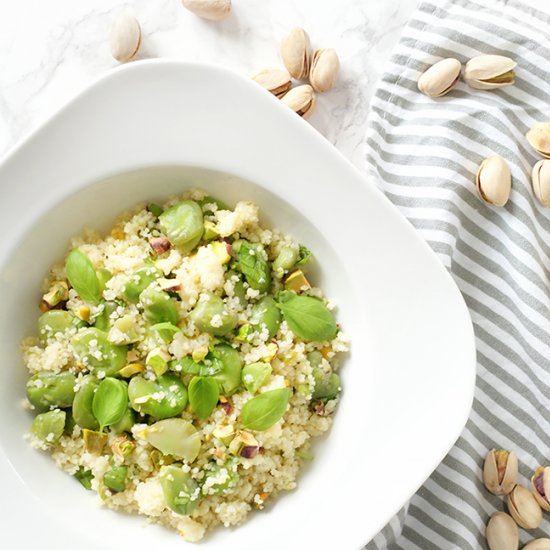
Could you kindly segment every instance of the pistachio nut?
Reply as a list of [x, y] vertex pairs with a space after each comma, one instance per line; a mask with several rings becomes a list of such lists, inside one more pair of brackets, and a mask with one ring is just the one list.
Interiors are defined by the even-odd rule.
[[488, 546], [490, 550], [517, 550], [519, 545], [519, 536], [518, 527], [512, 518], [507, 514], [503, 512], [497, 512], [491, 516], [486, 529], [486, 535]]
[[196, 15], [207, 20], [218, 21], [228, 16], [231, 11], [231, 0], [181, 0], [184, 7]]
[[538, 528], [542, 520], [542, 510], [534, 496], [529, 490], [522, 486], [518, 485], [508, 494], [507, 501], [507, 506], [510, 514], [519, 526], [525, 529], [531, 529]]
[[280, 49], [280, 54], [283, 62], [286, 68], [292, 77], [298, 79], [305, 79], [309, 73], [310, 63], [310, 42], [308, 34], [301, 28], [297, 27], [290, 30], [281, 42]]
[[447, 58], [439, 61], [426, 70], [420, 77], [417, 83], [418, 88], [421, 92], [430, 97], [440, 97], [446, 94], [453, 88], [460, 78], [461, 70], [461, 64], [456, 58]]
[[484, 465], [483, 476], [484, 483], [487, 489], [492, 493], [496, 495], [505, 495], [511, 492], [516, 483], [518, 472], [518, 462], [517, 457], [514, 451], [509, 452], [501, 449], [499, 450], [492, 449], [487, 455]]
[[137, 55], [141, 45], [141, 29], [139, 23], [135, 17], [127, 14], [122, 14], [115, 19], [111, 26], [109, 34], [109, 40], [112, 56], [118, 61], [123, 63], [129, 61]]
[[287, 92], [280, 100], [298, 114], [304, 118], [308, 118], [315, 107], [316, 100], [314, 91], [310, 85], [302, 85], [294, 88]]
[[550, 467], [539, 467], [535, 472], [531, 479], [531, 489], [534, 496], [539, 505], [546, 511], [550, 511]]
[[338, 55], [334, 49], [330, 48], [326, 49], [316, 49], [313, 54], [311, 62], [311, 66], [309, 76], [310, 83], [314, 90], [318, 92], [326, 92], [333, 88], [337, 80], [339, 72], [340, 66]]
[[543, 157], [550, 158], [550, 122], [542, 122], [544, 123], [539, 123], [534, 126], [527, 132], [526, 137], [530, 145]]
[[500, 155], [494, 155], [484, 160], [479, 167], [476, 176], [476, 187], [481, 198], [488, 203], [497, 206], [504, 206], [508, 200], [511, 192], [511, 175], [509, 167], [506, 161]]
[[287, 71], [276, 69], [265, 69], [253, 75], [252, 79], [277, 97], [280, 97], [286, 93], [291, 87], [291, 77]]
[[532, 541], [523, 547], [523, 550], [550, 550], [550, 539], [548, 538], [540, 538]]
[[465, 64], [464, 79], [472, 88], [485, 90], [502, 87], [514, 84], [515, 78], [515, 68], [517, 63], [507, 57], [499, 55], [481, 55], [473, 58]]
[[532, 185], [534, 193], [541, 205], [545, 207], [550, 207], [550, 159], [545, 159], [537, 162], [533, 168], [532, 173]]

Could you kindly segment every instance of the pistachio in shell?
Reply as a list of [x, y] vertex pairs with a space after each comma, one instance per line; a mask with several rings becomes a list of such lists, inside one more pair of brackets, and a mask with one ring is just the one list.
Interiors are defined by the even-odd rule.
[[309, 76], [310, 83], [314, 90], [318, 92], [326, 92], [333, 88], [338, 78], [340, 64], [338, 56], [335, 50], [331, 48], [325, 49], [316, 49], [313, 54], [311, 62], [311, 66]]
[[547, 511], [550, 511], [550, 467], [539, 467], [535, 472], [531, 479], [531, 489], [534, 496], [541, 508]]
[[534, 496], [529, 490], [522, 486], [518, 485], [507, 495], [507, 506], [510, 514], [519, 526], [525, 529], [533, 529], [538, 528], [542, 520], [542, 510]]
[[541, 123], [538, 123], [529, 130], [526, 135], [527, 140], [529, 143], [537, 153], [546, 158], [550, 158], [550, 122], [545, 122]]
[[514, 451], [509, 452], [501, 449], [497, 450], [493, 449], [486, 455], [483, 472], [483, 479], [485, 486], [491, 493], [501, 496], [510, 493], [516, 484], [518, 472], [518, 462], [517, 457]]
[[122, 63], [128, 62], [136, 56], [141, 46], [141, 29], [139, 23], [136, 18], [128, 14], [121, 14], [112, 23], [109, 33], [109, 42], [112, 55], [116, 60]]
[[510, 515], [503, 512], [497, 512], [491, 516], [486, 529], [486, 535], [488, 546], [490, 550], [517, 550], [519, 545], [519, 536], [518, 527]]
[[508, 201], [511, 191], [511, 175], [509, 167], [506, 161], [500, 155], [494, 155], [484, 160], [479, 167], [476, 176], [476, 187], [481, 198], [488, 203], [497, 206], [504, 206]]
[[508, 57], [499, 55], [481, 55], [473, 58], [466, 63], [464, 74], [464, 79], [470, 87], [483, 90], [487, 90], [504, 87], [514, 84], [515, 80], [515, 70], [517, 63]]
[[231, 0], [181, 0], [184, 7], [199, 17], [213, 21], [218, 21], [228, 16], [231, 11]]
[[533, 540], [523, 547], [523, 550], [550, 550], [550, 539], [548, 538], [541, 538]]
[[309, 73], [311, 56], [310, 53], [310, 40], [308, 35], [304, 29], [297, 27], [290, 30], [283, 38], [280, 45], [280, 54], [283, 62], [286, 68], [292, 77], [298, 79], [303, 79], [307, 77]]
[[419, 90], [426, 95], [430, 97], [440, 97], [448, 93], [456, 84], [460, 78], [461, 70], [461, 64], [456, 58], [447, 58], [439, 61], [426, 70], [420, 77], [417, 84]]
[[251, 79], [273, 94], [277, 97], [282, 97], [291, 87], [291, 78], [288, 72], [284, 70], [274, 69], [265, 69], [253, 75]]
[[536, 163], [532, 171], [532, 185], [534, 194], [542, 206], [546, 207], [550, 207], [550, 159], [544, 159]]
[[308, 118], [314, 109], [316, 102], [316, 98], [313, 89], [310, 85], [303, 85], [290, 89], [280, 100], [303, 118]]

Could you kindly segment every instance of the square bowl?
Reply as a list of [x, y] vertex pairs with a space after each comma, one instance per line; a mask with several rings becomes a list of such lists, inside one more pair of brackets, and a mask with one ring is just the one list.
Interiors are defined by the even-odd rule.
[[70, 237], [87, 226], [105, 230], [117, 214], [143, 200], [160, 199], [193, 187], [202, 188], [226, 201], [253, 200], [260, 205], [264, 223], [289, 233], [312, 249], [318, 261], [312, 277], [338, 305], [338, 318], [352, 342], [352, 350], [342, 369], [343, 395], [329, 436], [317, 446], [315, 460], [300, 477], [298, 487], [236, 529], [217, 529], [200, 547], [213, 548], [223, 544], [242, 550], [291, 548], [358, 549], [382, 527], [424, 481], [452, 446], [465, 424], [472, 402], [475, 377], [475, 345], [470, 317], [457, 287], [431, 250], [388, 200], [311, 127], [253, 82], [218, 67], [167, 61], [144, 61], [122, 67], [93, 84], [9, 154], [0, 165], [0, 303], [0, 347], [4, 363], [0, 373], [0, 414], [7, 420], [0, 432], [0, 508], [4, 539], [30, 549], [35, 544], [46, 550], [78, 544], [80, 549], [151, 548], [161, 544], [166, 550], [190, 546], [168, 530], [98, 507], [95, 499], [64, 473], [57, 471], [49, 457], [31, 449], [23, 438], [32, 419], [21, 407], [26, 377], [18, 350], [21, 339], [35, 330], [40, 284], [50, 265], [63, 258]]

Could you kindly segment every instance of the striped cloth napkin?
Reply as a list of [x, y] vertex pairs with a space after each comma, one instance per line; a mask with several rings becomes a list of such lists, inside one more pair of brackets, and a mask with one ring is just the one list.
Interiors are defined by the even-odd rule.
[[[453, 276], [466, 301], [474, 323], [478, 353], [477, 384], [472, 412], [465, 430], [450, 453], [412, 499], [366, 548], [440, 550], [485, 548], [485, 526], [491, 514], [506, 509], [502, 499], [485, 491], [480, 473], [486, 453], [492, 448], [516, 449], [520, 462], [520, 482], [527, 485], [538, 464], [550, 464], [550, 210], [540, 206], [533, 195], [529, 178], [532, 167], [538, 159], [523, 136], [535, 122], [550, 121], [550, 17], [515, 0], [444, 0], [423, 3], [406, 29], [373, 98], [368, 127], [368, 170], [379, 186], [432, 247]], [[417, 92], [418, 76], [441, 57], [455, 57], [463, 63], [482, 52], [512, 57], [518, 63], [516, 85], [491, 91], [473, 90], [462, 81], [449, 95], [433, 100]], [[473, 180], [480, 162], [496, 152], [509, 162], [513, 180], [511, 199], [504, 208], [490, 207], [478, 198]], [[519, 535], [523, 543], [534, 537], [550, 536], [550, 514], [546, 514], [540, 529]], [[406, 475], [406, 452], [400, 475]]]

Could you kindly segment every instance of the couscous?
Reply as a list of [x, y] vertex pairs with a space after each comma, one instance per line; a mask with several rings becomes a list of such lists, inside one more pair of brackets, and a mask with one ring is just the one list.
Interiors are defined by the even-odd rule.
[[216, 525], [233, 526], [243, 521], [251, 510], [260, 509], [278, 493], [294, 489], [301, 464], [311, 458], [311, 440], [329, 429], [340, 391], [337, 355], [348, 350], [348, 343], [335, 320], [332, 303], [324, 299], [320, 290], [311, 286], [306, 274], [311, 252], [290, 238], [260, 225], [257, 205], [241, 201], [232, 209], [197, 190], [171, 199], [164, 205], [141, 205], [120, 218], [106, 238], [90, 231], [72, 240], [65, 262], [52, 268], [46, 280], [37, 335], [23, 341], [23, 360], [30, 374], [26, 405], [36, 413], [29, 436], [32, 445], [50, 453], [56, 464], [87, 488], [98, 493], [100, 503], [112, 509], [141, 514], [153, 521], [174, 529], [188, 541], [197, 541]]

